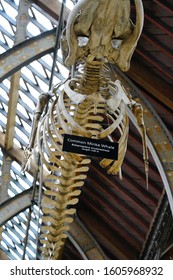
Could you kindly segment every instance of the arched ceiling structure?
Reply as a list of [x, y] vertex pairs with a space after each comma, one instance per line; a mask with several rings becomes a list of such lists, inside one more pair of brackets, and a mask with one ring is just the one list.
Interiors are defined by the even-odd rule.
[[[116, 176], [109, 175], [100, 167], [97, 159], [93, 157], [87, 179], [84, 186], [77, 209], [77, 215], [71, 229], [63, 255], [63, 259], [96, 259], [100, 258], [115, 259], [169, 259], [173, 257], [173, 221], [171, 211], [173, 207], [172, 201], [173, 189], [173, 127], [172, 120], [173, 98], [173, 48], [172, 44], [173, 16], [173, 8], [172, 1], [154, 0], [143, 0], [145, 15], [145, 22], [143, 32], [131, 63], [131, 68], [125, 75], [112, 65], [112, 79], [120, 79], [133, 97], [143, 105], [148, 138], [150, 170], [149, 175], [149, 186], [147, 190], [142, 155], [141, 138], [131, 115], [130, 132], [127, 152], [123, 166], [123, 181]], [[39, 251], [36, 255], [36, 245], [39, 241], [38, 229], [40, 225], [40, 218], [39, 209], [32, 189], [34, 182], [38, 183], [34, 173], [20, 173], [23, 151], [27, 145], [31, 129], [33, 115], [40, 93], [48, 91], [51, 86], [51, 78], [55, 84], [68, 76], [68, 71], [62, 64], [61, 54], [56, 44], [59, 17], [62, 7], [60, 2], [55, 0], [48, 1], [38, 0], [32, 1], [2, 0], [0, 4], [0, 63], [1, 67], [0, 76], [0, 144], [1, 148], [0, 159], [1, 171], [0, 204], [0, 223], [2, 234], [1, 248], [10, 259], [32, 259], [40, 257]], [[64, 11], [64, 17], [63, 26], [70, 10], [67, 6]], [[68, 4], [72, 5], [72, 1], [67, 1]], [[52, 72], [53, 64], [56, 68]], [[6, 218], [5, 213], [9, 214]]]

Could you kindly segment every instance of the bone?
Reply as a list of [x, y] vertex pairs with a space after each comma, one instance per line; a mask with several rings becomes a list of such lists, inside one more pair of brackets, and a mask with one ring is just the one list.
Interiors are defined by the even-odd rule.
[[[71, 12], [67, 21], [66, 32], [66, 48], [69, 52], [65, 62], [67, 66], [72, 65], [80, 59], [87, 59], [88, 61], [101, 60], [105, 61], [106, 58], [110, 62], [118, 65], [122, 71], [128, 71], [130, 64], [131, 58], [136, 47], [143, 28], [144, 16], [142, 1], [140, 0], [134, 0], [136, 11], [136, 23], [133, 24], [130, 17], [130, 0], [102, 0], [93, 2], [82, 0], [75, 6], [75, 9]], [[82, 47], [78, 44], [78, 37], [83, 37], [88, 37], [88, 43]], [[113, 42], [118, 41], [113, 47]]]
[[[41, 231], [43, 258], [48, 259], [60, 259], [70, 225], [73, 220], [73, 216], [76, 212], [75, 207], [79, 200], [82, 189], [85, 188], [85, 182], [91, 160], [84, 155], [64, 152], [62, 150], [64, 134], [70, 134], [85, 137], [108, 140], [112, 142], [115, 137], [119, 145], [118, 156], [118, 160], [104, 159], [100, 160], [100, 165], [105, 168], [108, 174], [119, 174], [121, 180], [121, 169], [127, 149], [127, 145], [129, 129], [129, 121], [127, 113], [127, 106], [131, 108], [137, 120], [143, 143], [145, 168], [148, 177], [148, 156], [146, 142], [146, 134], [142, 109], [139, 104], [134, 101], [130, 95], [125, 89], [119, 80], [111, 81], [107, 61], [117, 64], [122, 71], [127, 71], [130, 65], [130, 60], [142, 30], [143, 20], [143, 12], [141, 0], [134, 0], [136, 8], [136, 23], [134, 26], [130, 18], [130, 0], [97, 0], [93, 1], [85, 0], [80, 0], [68, 18], [66, 30], [63, 34], [65, 47], [68, 52], [66, 64], [70, 66], [77, 63], [73, 78], [63, 82], [63, 89], [57, 93], [52, 104], [49, 107], [47, 114], [35, 123], [37, 127], [33, 127], [34, 137], [31, 142], [35, 159], [39, 154], [44, 168], [49, 172], [46, 176], [44, 182], [44, 197], [42, 200], [43, 222]], [[85, 47], [78, 47], [78, 36], [88, 36], [89, 39]], [[121, 44], [117, 43], [113, 49], [112, 40], [116, 40], [121, 41]], [[56, 93], [60, 86], [52, 88], [52, 93]]]

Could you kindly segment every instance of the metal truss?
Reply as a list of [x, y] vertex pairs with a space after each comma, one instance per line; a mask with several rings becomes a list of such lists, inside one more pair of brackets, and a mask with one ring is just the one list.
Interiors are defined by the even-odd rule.
[[[3, 148], [7, 147], [7, 139], [3, 138], [6, 134], [8, 129], [7, 122], [8, 106], [10, 98], [9, 93], [12, 85], [16, 86], [16, 82], [10, 84], [10, 77], [20, 70], [20, 76], [17, 78], [19, 83], [15, 89], [18, 93], [17, 108], [12, 118], [13, 120], [15, 115], [14, 130], [14, 135], [11, 139], [10, 149], [14, 152], [14, 143], [17, 144], [22, 153], [23, 149], [26, 147], [31, 129], [32, 117], [39, 94], [44, 91], [48, 91], [50, 81], [53, 59], [53, 53], [56, 43], [56, 28], [59, 22], [49, 20], [49, 32], [37, 19], [37, 10], [32, 4], [29, 9], [30, 23], [37, 28], [38, 36], [33, 36], [28, 30], [26, 40], [15, 45], [16, 20], [8, 14], [5, 7], [5, 3], [11, 6], [13, 10], [17, 12], [18, 8], [17, 1], [7, 0], [3, 0], [0, 4], [0, 16], [6, 20], [9, 25], [7, 30], [4, 26], [0, 26], [0, 45], [4, 52], [0, 56], [0, 86], [1, 90], [0, 101], [0, 142], [2, 149], [0, 156], [0, 163], [2, 176], [1, 183], [6, 189], [1, 189], [0, 208], [0, 224], [3, 228], [1, 246], [11, 259], [22, 259], [27, 229], [27, 218], [32, 202], [32, 194], [33, 176], [27, 173], [23, 174], [20, 173], [20, 164], [10, 158], [10, 163], [8, 167], [7, 161], [10, 151], [6, 154]], [[155, 111], [130, 80], [126, 76], [119, 72], [118, 75], [136, 100], [141, 103], [144, 108], [145, 114], [145, 121], [148, 128], [147, 132], [149, 149], [156, 163], [164, 184], [172, 214], [173, 212], [173, 144], [172, 139], [164, 125], [159, 118]], [[71, 229], [69, 238], [76, 248], [77, 248], [84, 259], [103, 259], [104, 255], [95, 241], [76, 217]], [[34, 259], [36, 255], [36, 250], [35, 241], [38, 234], [37, 228], [40, 210], [36, 204], [33, 204], [30, 222], [28, 229], [28, 240], [26, 250], [26, 258], [30, 259]], [[61, 57], [58, 50], [54, 74], [54, 82], [56, 83], [65, 79]], [[155, 232], [151, 230], [151, 234], [146, 241], [146, 246], [155, 246], [154, 239]], [[155, 255], [159, 245], [153, 251]], [[154, 132], [153, 127], [157, 130], [157, 134]], [[130, 114], [131, 119], [135, 124], [134, 120]], [[168, 210], [164, 212], [167, 216]], [[159, 216], [159, 211], [155, 214]], [[2, 163], [5, 162], [5, 167]], [[79, 239], [79, 232], [81, 237]]]

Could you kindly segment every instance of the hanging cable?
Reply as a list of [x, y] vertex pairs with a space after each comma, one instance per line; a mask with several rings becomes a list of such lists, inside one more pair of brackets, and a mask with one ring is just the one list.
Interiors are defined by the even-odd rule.
[[[24, 246], [22, 260], [25, 260], [26, 251], [29, 235], [29, 231], [31, 219], [31, 215], [33, 211], [33, 207], [35, 203], [35, 199], [36, 185], [37, 176], [34, 176], [33, 187], [32, 195], [31, 200], [31, 205], [30, 205], [28, 214], [27, 219], [26, 231], [26, 235], [24, 241]], [[37, 173], [38, 175], [38, 170]]]
[[[49, 90], [51, 90], [54, 76], [57, 58], [57, 52], [59, 47], [60, 37], [61, 33], [63, 29], [63, 20], [64, 10], [66, 2], [66, 0], [63, 0], [61, 7], [60, 15], [59, 19], [59, 23], [56, 32], [56, 38], [54, 51], [53, 56], [53, 62], [50, 80], [49, 85]], [[33, 210], [33, 207], [35, 203], [35, 194], [36, 194], [38, 175], [40, 179], [42, 178], [43, 174], [42, 175], [43, 170], [36, 169], [38, 170], [35, 171], [33, 185], [33, 190], [31, 202], [31, 205], [29, 209], [27, 225], [26, 231], [26, 235], [24, 245], [23, 256], [23, 260], [25, 259], [26, 251], [29, 235], [29, 231], [31, 219], [31, 215]], [[38, 198], [38, 223], [37, 222], [38, 229], [38, 233], [39, 235], [40, 227], [39, 222], [41, 215], [40, 210], [41, 212], [41, 204], [42, 184], [42, 180], [40, 180], [39, 187], [38, 193], [39, 191]], [[36, 240], [36, 259], [38, 259], [38, 245], [39, 239], [37, 235]], [[40, 156], [39, 154], [37, 160], [38, 166], [40, 166], [41, 161]], [[47, 110], [48, 110], [48, 106], [46, 106], [44, 114], [46, 114]], [[39, 172], [41, 173], [40, 176], [39, 175]]]
[[37, 203], [38, 209], [38, 213], [37, 228], [36, 244], [36, 254], [35, 259], [38, 260], [38, 256], [39, 240], [41, 227], [40, 223], [41, 215], [42, 217], [41, 210], [41, 203], [42, 193], [43, 177], [43, 163], [41, 162], [40, 170], [39, 183], [38, 199], [38, 205]]

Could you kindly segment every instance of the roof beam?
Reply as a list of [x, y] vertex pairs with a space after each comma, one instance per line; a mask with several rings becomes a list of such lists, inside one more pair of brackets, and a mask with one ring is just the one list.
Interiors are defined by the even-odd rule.
[[164, 0], [164, 4], [162, 1], [158, 0], [152, 0], [157, 4], [161, 6], [159, 7], [161, 7], [165, 10], [169, 12], [169, 13], [173, 15], [173, 9], [170, 4], [166, 3], [165, 2]]
[[[11, 78], [11, 83], [9, 95], [8, 113], [7, 116], [6, 134], [5, 141], [5, 148], [8, 150], [12, 148], [13, 146], [13, 142], [15, 131], [15, 121], [19, 94], [19, 90], [20, 76], [21, 72], [19, 71], [14, 74]], [[26, 6], [26, 1], [20, 1], [17, 19], [16, 30], [17, 31], [15, 37], [15, 45], [20, 43], [26, 39], [26, 27], [29, 21], [29, 19], [28, 10], [32, 2], [31, 1], [27, 1], [27, 5]]]
[[6, 132], [5, 143], [5, 148], [8, 150], [12, 148], [13, 144], [14, 135], [15, 131], [15, 122], [17, 106], [19, 94], [18, 92], [19, 90], [20, 70], [19, 72], [16, 72], [11, 78], [11, 83], [9, 95], [8, 111], [7, 118]]
[[163, 23], [164, 22], [160, 22], [162, 21], [152, 15], [149, 11], [147, 13], [146, 10], [144, 15], [147, 21], [148, 20], [150, 22], [159, 29], [163, 31], [163, 32], [167, 34], [171, 37], [173, 37], [173, 32], [171, 28]]
[[4, 150], [3, 155], [2, 172], [1, 178], [0, 195], [0, 203], [1, 203], [8, 199], [8, 188], [10, 183], [11, 177], [10, 172], [12, 160], [10, 156], [8, 156], [8, 155]]
[[160, 63], [162, 62], [157, 62], [157, 60], [151, 56], [151, 53], [150, 56], [148, 51], [148, 53], [144, 50], [143, 49], [138, 47], [136, 50], [136, 53], [142, 57], [144, 61], [145, 61], [149, 62], [152, 66], [159, 70], [163, 75], [164, 76], [170, 79], [170, 81], [173, 80], [173, 77], [169, 70], [165, 69], [165, 67]]
[[[59, 16], [61, 8], [61, 3], [57, 0], [34, 0], [33, 2], [39, 7], [42, 9], [53, 18], [57, 21], [59, 21]], [[71, 11], [66, 7], [65, 11], [64, 12], [64, 19], [66, 22], [69, 12]]]
[[136, 60], [132, 60], [130, 69], [127, 73], [128, 76], [132, 79], [138, 84], [144, 88], [152, 95], [155, 97], [173, 111], [173, 103], [172, 86], [165, 82], [161, 79], [155, 74], [146, 67]]

